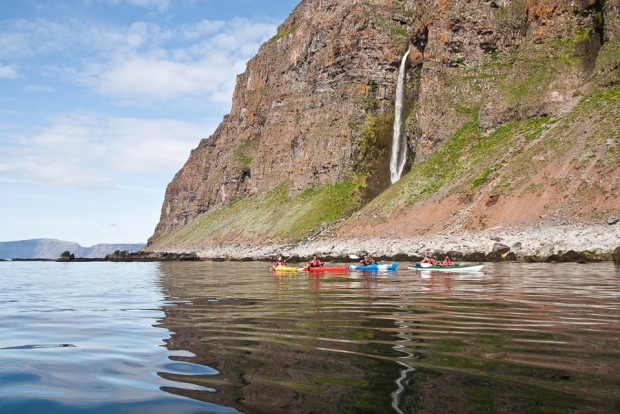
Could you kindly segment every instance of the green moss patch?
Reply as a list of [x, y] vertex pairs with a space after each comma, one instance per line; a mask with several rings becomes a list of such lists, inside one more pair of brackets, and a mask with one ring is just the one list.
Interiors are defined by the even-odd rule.
[[241, 164], [244, 168], [248, 168], [251, 166], [253, 159], [253, 154], [255, 154], [258, 148], [259, 143], [258, 139], [253, 139], [242, 142], [234, 151], [233, 154], [235, 160]]
[[274, 43], [281, 38], [287, 35], [292, 33], [297, 29], [297, 25], [295, 24], [293, 25], [280, 31], [269, 40], [269, 43]]
[[155, 248], [157, 244], [189, 246], [209, 240], [230, 242], [236, 239], [248, 240], [259, 239], [263, 240], [298, 241], [349, 215], [360, 206], [361, 195], [360, 188], [363, 184], [361, 177], [356, 177], [351, 180], [331, 185], [327, 185], [310, 188], [298, 195], [292, 197], [288, 195], [289, 184], [283, 183], [268, 192], [259, 196], [246, 198], [215, 208], [200, 216], [192, 222], [156, 241]]
[[368, 114], [361, 129], [360, 135], [359, 146], [355, 158], [358, 173], [369, 173], [374, 168], [374, 163], [378, 158], [381, 152], [386, 150], [390, 147], [393, 133], [394, 113], [389, 113], [380, 115]]
[[490, 181], [494, 176], [501, 177], [498, 171], [509, 158], [518, 154], [526, 143], [540, 136], [551, 118], [541, 117], [527, 120], [513, 121], [507, 123], [487, 136], [483, 136], [476, 122], [472, 121], [466, 123], [441, 147], [428, 158], [415, 166], [398, 182], [370, 203], [366, 208], [375, 211], [379, 210], [386, 214], [390, 214], [398, 208], [408, 206], [430, 197], [443, 188], [448, 188], [450, 192], [470, 192]]

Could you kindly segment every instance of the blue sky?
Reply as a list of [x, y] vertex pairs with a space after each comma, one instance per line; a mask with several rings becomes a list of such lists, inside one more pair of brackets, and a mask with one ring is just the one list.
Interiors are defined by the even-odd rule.
[[77, 242], [84, 246], [100, 243], [141, 243], [151, 236], [158, 221], [166, 187], [201, 139], [210, 136], [230, 108], [235, 79], [261, 44], [275, 34], [278, 27], [300, 0], [54, 0], [1, 0], [0, 10], [0, 241], [51, 238]]

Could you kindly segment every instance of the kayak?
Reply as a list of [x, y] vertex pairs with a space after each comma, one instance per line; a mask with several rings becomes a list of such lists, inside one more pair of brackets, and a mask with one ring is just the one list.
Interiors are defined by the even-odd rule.
[[388, 264], [381, 264], [359, 265], [351, 265], [349, 266], [349, 270], [356, 270], [377, 271], [390, 270], [394, 270], [398, 267], [399, 263], [392, 263]]
[[408, 266], [408, 269], [412, 270], [423, 271], [432, 271], [455, 272], [479, 272], [485, 265], [481, 263], [475, 264], [457, 264], [449, 266], [445, 266], [431, 265], [427, 263], [418, 263], [414, 266]]
[[303, 271], [314, 272], [343, 272], [348, 271], [349, 267], [346, 265], [342, 266], [324, 266], [316, 267], [302, 268]]
[[297, 272], [297, 268], [296, 267], [292, 267], [279, 265], [274, 268], [273, 266], [269, 266], [269, 270], [271, 271], [280, 272]]

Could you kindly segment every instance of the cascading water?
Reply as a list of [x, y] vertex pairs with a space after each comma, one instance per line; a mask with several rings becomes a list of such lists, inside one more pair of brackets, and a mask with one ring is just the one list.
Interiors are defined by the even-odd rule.
[[402, 121], [403, 115], [404, 86], [406, 63], [410, 50], [408, 49], [402, 59], [397, 80], [395, 106], [395, 111], [393, 135], [392, 148], [390, 163], [390, 176], [392, 185], [400, 179], [406, 162], [407, 148], [406, 140], [402, 138], [404, 126]]

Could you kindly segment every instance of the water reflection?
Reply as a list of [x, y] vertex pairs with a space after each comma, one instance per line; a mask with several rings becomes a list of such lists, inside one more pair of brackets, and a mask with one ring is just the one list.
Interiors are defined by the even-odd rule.
[[176, 389], [172, 392], [248, 412], [544, 412], [611, 412], [618, 407], [619, 335], [620, 280], [612, 265], [549, 265], [503, 264], [485, 266], [485, 273], [460, 274], [404, 271], [386, 273], [302, 274], [271, 275], [261, 263], [201, 263], [161, 263], [163, 291], [176, 305], [164, 308], [163, 325], [174, 333], [167, 342], [168, 349], [189, 351], [196, 356], [180, 356], [175, 358], [212, 369], [203, 375], [166, 374], [170, 379], [198, 384], [213, 392]]
[[[161, 307], [176, 306], [173, 301], [165, 302], [158, 286], [161, 277], [154, 263], [104, 263], [6, 262], [0, 266], [0, 348], [0, 414], [70, 413], [75, 414], [177, 413], [188, 414], [237, 412], [229, 408], [171, 395], [189, 393], [203, 395], [215, 391], [192, 380], [176, 381], [176, 377], [201, 378], [218, 373], [207, 365], [199, 362], [189, 351], [168, 351], [163, 342], [170, 338], [168, 330], [157, 326], [157, 321], [165, 317]], [[188, 362], [173, 361], [169, 358], [187, 358]]]

